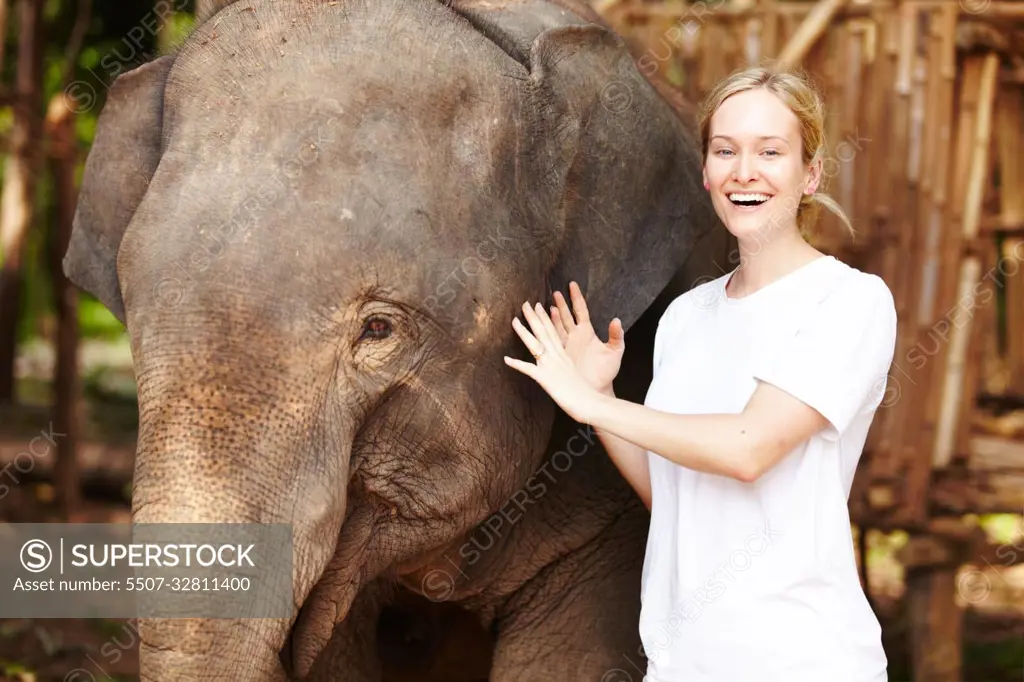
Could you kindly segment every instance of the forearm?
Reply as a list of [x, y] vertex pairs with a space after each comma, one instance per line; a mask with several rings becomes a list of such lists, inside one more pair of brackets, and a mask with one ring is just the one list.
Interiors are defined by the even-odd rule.
[[[743, 414], [682, 415], [659, 411], [636, 403], [619, 399], [604, 393], [595, 408], [590, 422], [597, 432], [607, 438], [625, 442], [638, 450], [652, 452], [689, 469], [744, 480], [756, 479], [756, 473], [752, 471], [757, 460], [756, 453], [761, 446], [757, 436], [748, 426]], [[619, 446], [623, 453], [622, 458], [628, 461], [631, 456], [625, 447]]]
[[[594, 428], [611, 459], [623, 477], [635, 491], [647, 508], [651, 510], [651, 501], [652, 495], [647, 450], [635, 444], [602, 429]], [[601, 392], [615, 400], [613, 391], [609, 388]]]

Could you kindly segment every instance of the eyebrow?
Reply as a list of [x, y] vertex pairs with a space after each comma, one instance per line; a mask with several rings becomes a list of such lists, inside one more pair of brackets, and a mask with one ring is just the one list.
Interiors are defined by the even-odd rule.
[[[756, 138], [759, 140], [763, 140], [776, 139], [788, 143], [788, 141], [783, 137], [775, 135], [763, 135]], [[718, 134], [711, 137], [712, 140], [718, 138], [724, 139], [732, 142], [736, 141], [732, 137], [725, 135]]]

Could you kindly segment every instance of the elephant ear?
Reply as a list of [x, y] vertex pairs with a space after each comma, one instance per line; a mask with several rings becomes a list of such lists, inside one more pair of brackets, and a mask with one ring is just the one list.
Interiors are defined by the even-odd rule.
[[622, 39], [604, 26], [589, 25], [560, 27], [540, 33], [532, 44], [530, 59], [533, 78], [554, 97], [559, 114], [558, 129], [576, 128], [575, 149], [564, 175], [564, 235], [559, 253], [549, 273], [548, 287], [567, 293], [570, 280], [578, 282], [588, 302], [592, 323], [599, 334], [617, 316], [628, 330], [682, 267], [698, 242], [716, 225], [717, 219], [702, 186], [700, 149], [693, 129], [638, 70]]
[[173, 61], [173, 55], [167, 55], [117, 77], [109, 89], [104, 107], [98, 119], [95, 137], [86, 162], [69, 245], [63, 261], [64, 272], [70, 281], [96, 297], [124, 324], [125, 317], [117, 273], [117, 255], [123, 235], [145, 194], [161, 155], [163, 94], [166, 78]]

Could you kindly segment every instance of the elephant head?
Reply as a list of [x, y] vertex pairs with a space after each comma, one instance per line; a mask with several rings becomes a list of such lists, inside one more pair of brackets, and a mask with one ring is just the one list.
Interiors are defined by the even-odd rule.
[[540, 0], [502, 6], [398, 0], [288, 1], [219, 2], [179, 50], [118, 77], [109, 91], [87, 164], [65, 270], [71, 280], [100, 299], [128, 328], [138, 386], [140, 425], [133, 496], [133, 521], [290, 523], [294, 529], [294, 612], [290, 619], [143, 621], [140, 626], [143, 679], [275, 679], [304, 674], [367, 581], [463, 536], [518, 488], [540, 462], [556, 410], [539, 388], [503, 364], [502, 355], [525, 356], [510, 323], [524, 300], [543, 300], [575, 279], [585, 290], [596, 328], [619, 316], [627, 330], [668, 283], [714, 219], [700, 188], [699, 151], [690, 131], [636, 68], [621, 39], [605, 27]]

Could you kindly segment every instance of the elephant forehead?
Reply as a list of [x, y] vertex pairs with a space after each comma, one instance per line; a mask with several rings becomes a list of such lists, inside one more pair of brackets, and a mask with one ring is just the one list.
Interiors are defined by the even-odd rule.
[[[523, 68], [454, 14], [433, 3], [409, 3], [413, 7], [381, 13], [388, 2], [342, 12], [335, 8], [345, 4], [254, 3], [252, 12], [236, 7], [191, 38], [176, 61], [167, 85], [164, 128], [164, 158], [150, 189], [167, 186], [176, 216], [199, 211], [205, 220], [229, 210], [237, 214], [282, 212], [293, 229], [356, 230], [397, 228], [401, 234], [412, 221], [449, 240], [452, 226], [466, 225], [470, 241], [483, 239], [494, 230], [491, 206], [508, 203], [504, 188], [528, 189], [546, 169], [533, 168], [534, 149], [544, 137], [542, 118], [531, 104], [532, 91], [514, 70]], [[248, 216], [218, 216], [219, 221], [245, 222]], [[244, 28], [259, 16], [260, 29]]]
[[166, 87], [170, 103], [166, 125], [173, 126], [197, 113], [214, 118], [236, 120], [278, 108], [285, 121], [293, 124], [298, 102], [315, 100], [339, 102], [349, 110], [348, 122], [384, 112], [401, 112], [424, 128], [446, 128], [459, 112], [468, 109], [482, 109], [481, 115], [506, 115], [508, 107], [519, 107], [520, 90], [530, 81], [527, 70], [443, 3], [378, 0], [374, 2], [287, 3], [256, 0], [231, 7], [192, 35], [177, 57]]
[[535, 251], [539, 219], [548, 213], [548, 198], [530, 188], [543, 183], [544, 169], [536, 167], [546, 119], [532, 101], [532, 84], [524, 68], [442, 3], [381, 0], [370, 3], [287, 3], [256, 0], [231, 7], [197, 30], [178, 54], [165, 89], [162, 158], [123, 242], [123, 274], [139, 303], [142, 290], [162, 294], [154, 273], [188, 282], [192, 295], [180, 305], [209, 303], [212, 310], [223, 292], [265, 291], [269, 305], [278, 297], [318, 308], [326, 300], [342, 301], [370, 280], [411, 303], [467, 311], [473, 326], [487, 325], [477, 303], [504, 296], [525, 254]]

